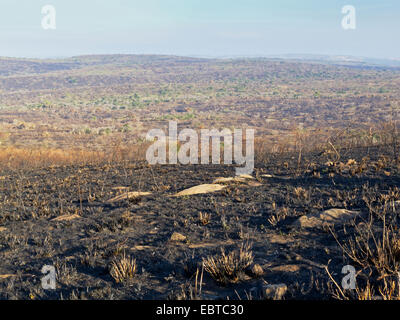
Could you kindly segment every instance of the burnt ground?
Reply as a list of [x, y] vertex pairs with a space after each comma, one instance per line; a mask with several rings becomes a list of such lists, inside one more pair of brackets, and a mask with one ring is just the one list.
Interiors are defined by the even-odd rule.
[[[330, 280], [324, 267], [329, 263], [329, 269], [339, 283], [341, 279], [340, 269], [349, 262], [327, 227], [302, 228], [293, 223], [300, 217], [333, 208], [342, 208], [369, 212], [363, 197], [389, 193], [400, 185], [397, 164], [380, 150], [362, 149], [347, 152], [336, 164], [328, 164], [326, 154], [312, 154], [303, 158], [301, 166], [297, 166], [297, 155], [275, 156], [257, 164], [253, 176], [260, 185], [230, 184], [226, 189], [214, 193], [181, 197], [171, 197], [175, 193], [198, 184], [211, 183], [216, 177], [234, 177], [234, 167], [211, 165], [186, 166], [182, 165], [152, 166], [140, 162], [86, 166], [66, 166], [27, 170], [2, 170], [0, 181], [0, 299], [187, 299], [195, 287], [196, 269], [201, 270], [202, 259], [220, 253], [220, 249], [236, 250], [244, 243], [250, 243], [255, 261], [265, 271], [260, 277], [245, 275], [237, 283], [219, 284], [205, 271], [200, 299], [257, 299], [261, 297], [256, 289], [266, 283], [273, 284], [284, 283], [289, 287], [284, 299], [332, 299]], [[110, 264], [123, 254], [136, 258], [137, 268], [135, 277], [118, 284], [110, 274]], [[57, 273], [57, 290], [43, 290], [41, 284], [43, 265], [54, 265]], [[117, 187], [128, 187], [130, 191], [145, 191], [153, 193], [137, 199], [111, 203], [106, 202], [120, 193]], [[352, 233], [352, 229], [359, 222], [358, 218], [344, 225], [335, 225], [334, 229], [344, 242]], [[76, 213], [81, 217], [70, 221], [53, 221], [57, 216]], [[175, 231], [187, 237], [185, 241], [171, 241], [171, 236]], [[199, 219], [199, 212], [210, 215], [210, 221], [205, 226]], [[347, 163], [349, 159], [355, 159], [356, 163]]]

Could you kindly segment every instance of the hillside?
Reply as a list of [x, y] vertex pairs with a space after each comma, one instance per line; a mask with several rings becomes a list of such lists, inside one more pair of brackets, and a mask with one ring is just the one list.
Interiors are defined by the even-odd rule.
[[[400, 257], [399, 215], [400, 201], [399, 105], [400, 69], [386, 66], [316, 60], [311, 61], [264, 58], [211, 59], [149, 55], [105, 55], [46, 60], [2, 58], [0, 64], [0, 299], [206, 299], [213, 300], [230, 299], [399, 299], [400, 293], [397, 287]], [[144, 156], [151, 142], [145, 139], [150, 129], [167, 129], [170, 121], [177, 121], [179, 129], [255, 129], [255, 169], [250, 175], [235, 176], [235, 165], [222, 164], [150, 165]], [[357, 290], [341, 290], [343, 266], [352, 266], [357, 273]], [[56, 290], [46, 290], [41, 286], [42, 266], [53, 266], [56, 273]], [[216, 145], [225, 152], [225, 140]], [[182, 143], [177, 141], [176, 148], [181, 151]]]

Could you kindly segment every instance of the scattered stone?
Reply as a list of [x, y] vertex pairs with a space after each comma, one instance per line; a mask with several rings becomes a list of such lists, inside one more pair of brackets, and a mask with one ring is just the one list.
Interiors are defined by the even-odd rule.
[[262, 186], [262, 183], [254, 181], [251, 181], [247, 182], [247, 185], [251, 187], [257, 187]]
[[132, 248], [135, 250], [142, 251], [155, 249], [155, 247], [146, 245], [138, 245]]
[[261, 183], [253, 181], [248, 181], [251, 180], [255, 180], [255, 178], [250, 175], [245, 175], [242, 175], [234, 177], [220, 177], [215, 179], [212, 183], [215, 184], [230, 184], [235, 183], [242, 184], [246, 184], [250, 186], [258, 186], [262, 185]]
[[256, 179], [252, 176], [247, 174], [243, 174], [239, 176], [239, 178], [250, 179]]
[[71, 214], [73, 215], [66, 214], [68, 215], [63, 215], [55, 218], [50, 221], [57, 221], [55, 222], [62, 221], [69, 221], [80, 218], [82, 217], [77, 214]]
[[186, 189], [174, 195], [176, 197], [186, 196], [200, 194], [204, 194], [216, 192], [221, 190], [227, 187], [219, 184], [202, 184], [204, 185], [200, 185]]
[[325, 270], [327, 266], [316, 262], [305, 258], [300, 255], [296, 253], [295, 254], [295, 260], [297, 261], [301, 261], [305, 263], [310, 265], [311, 266], [321, 269]]
[[286, 235], [274, 234], [270, 234], [268, 238], [269, 238], [269, 242], [273, 244], [286, 244], [294, 242], [294, 240], [292, 236]]
[[299, 227], [306, 228], [312, 228], [321, 227], [325, 225], [333, 225], [345, 223], [350, 221], [359, 215], [360, 213], [359, 211], [355, 211], [344, 209], [330, 209], [314, 215], [309, 215], [300, 217], [299, 219], [294, 222], [294, 225]]
[[253, 277], [255, 278], [260, 277], [264, 274], [264, 272], [262, 268], [259, 264], [253, 264], [248, 270], [248, 274]]
[[120, 201], [136, 199], [142, 196], [152, 195], [151, 194], [151, 192], [127, 192], [113, 198], [107, 201], [106, 203], [111, 203], [120, 202]]
[[173, 241], [182, 242], [186, 241], [187, 237], [179, 233], [175, 232], [174, 232], [171, 237], [170, 240]]
[[293, 273], [299, 272], [301, 268], [299, 265], [295, 265], [294, 264], [290, 265], [282, 265], [270, 268], [269, 270], [275, 272]]
[[230, 177], [218, 177], [220, 178], [216, 178], [212, 183], [213, 184], [221, 184], [234, 182], [238, 182], [238, 178]]
[[281, 300], [282, 300], [287, 291], [287, 287], [286, 284], [281, 283], [281, 284], [268, 285], [264, 286], [262, 294], [264, 299]]
[[234, 241], [230, 240], [226, 240], [228, 241], [218, 241], [211, 243], [203, 243], [191, 244], [188, 246], [190, 249], [207, 248], [222, 247], [235, 244], [234, 243]]

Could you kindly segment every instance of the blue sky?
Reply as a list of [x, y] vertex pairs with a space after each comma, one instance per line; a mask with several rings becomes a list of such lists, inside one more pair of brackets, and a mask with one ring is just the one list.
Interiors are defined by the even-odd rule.
[[[400, 59], [400, 0], [394, 0], [258, 0], [66, 0], [0, 0], [0, 56], [35, 57], [63, 57], [83, 54], [128, 53], [170, 54], [200, 56], [257, 56], [299, 53], [344, 55]], [[57, 30], [43, 30], [41, 26], [42, 15], [41, 10], [43, 5], [53, 5], [56, 9]], [[341, 26], [342, 15], [341, 8], [345, 5], [352, 5], [356, 8], [357, 26], [355, 30], [343, 30]]]

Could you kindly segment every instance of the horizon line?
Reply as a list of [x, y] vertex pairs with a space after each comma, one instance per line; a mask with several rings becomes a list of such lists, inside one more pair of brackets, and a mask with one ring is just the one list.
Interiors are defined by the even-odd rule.
[[362, 56], [347, 54], [307, 53], [298, 53], [254, 54], [222, 54], [218, 55], [200, 54], [188, 54], [166, 53], [81, 53], [83, 54], [56, 56], [29, 56], [15, 55], [17, 56], [0, 55], [0, 59], [6, 59], [47, 60], [70, 59], [79, 57], [98, 56], [164, 56], [188, 58], [215, 59], [229, 59], [252, 58], [271, 58], [294, 59], [315, 58], [337, 58], [360, 59], [378, 60], [396, 62], [400, 63], [400, 58], [392, 57]]

